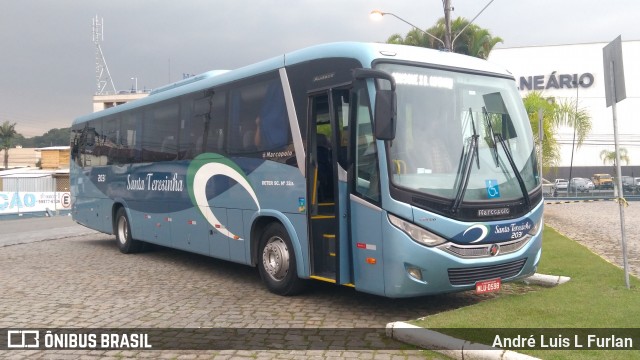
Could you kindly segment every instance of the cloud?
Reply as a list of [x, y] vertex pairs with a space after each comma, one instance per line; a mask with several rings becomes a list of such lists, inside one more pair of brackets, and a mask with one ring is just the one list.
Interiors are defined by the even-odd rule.
[[[183, 73], [200, 73], [214, 69], [233, 69], [303, 47], [325, 42], [350, 40], [361, 41], [384, 41], [393, 33], [405, 34], [411, 27], [391, 17], [373, 23], [367, 15], [375, 8], [394, 13], [423, 28], [429, 28], [443, 14], [441, 1], [396, 0], [392, 2], [377, 0], [299, 0], [293, 1], [271, 0], [183, 0], [109, 0], [73, 0], [41, 1], [27, 0], [4, 2], [0, 18], [0, 119], [18, 122], [18, 130], [28, 136], [39, 135], [52, 127], [68, 127], [74, 117], [91, 111], [91, 97], [96, 88], [95, 49], [91, 36], [91, 21], [96, 14], [104, 19], [104, 40], [102, 48], [117, 89], [130, 89], [137, 77], [139, 88], [153, 88], [181, 79]], [[640, 39], [640, 29], [635, 26], [634, 16], [640, 12], [640, 2], [629, 0], [620, 1], [616, 6], [597, 0], [525, 0], [521, 1], [495, 1], [477, 18], [476, 23], [504, 39], [503, 47], [599, 41], [609, 41], [620, 33], [626, 39]], [[457, 0], [453, 15], [472, 19], [489, 1]]]

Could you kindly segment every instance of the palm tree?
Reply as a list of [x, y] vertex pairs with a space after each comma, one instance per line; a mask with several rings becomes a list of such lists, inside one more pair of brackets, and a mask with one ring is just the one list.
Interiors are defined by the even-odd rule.
[[538, 110], [543, 109], [543, 134], [542, 151], [543, 167], [548, 168], [557, 166], [560, 160], [560, 147], [555, 137], [558, 127], [563, 126], [568, 126], [575, 129], [576, 137], [576, 144], [579, 149], [591, 129], [591, 118], [587, 111], [580, 108], [576, 109], [575, 101], [565, 101], [557, 103], [551, 99], [544, 97], [541, 92], [534, 91], [529, 93], [522, 99], [529, 118], [536, 142], [538, 142], [539, 137], [538, 130]]
[[[610, 151], [605, 149], [600, 152], [600, 157], [604, 165], [609, 163], [613, 165], [615, 174], [617, 166], [616, 161], [616, 151]], [[619, 147], [619, 155], [620, 161], [624, 161], [628, 166], [630, 160], [627, 149], [623, 147]]]
[[16, 123], [10, 124], [9, 121], [5, 121], [0, 127], [0, 148], [4, 149], [4, 170], [8, 169], [8, 149], [12, 146], [12, 142], [13, 138], [17, 135], [15, 128]]
[[[495, 45], [504, 41], [499, 37], [493, 37], [487, 29], [483, 29], [474, 24], [469, 25], [469, 21], [459, 16], [457, 19], [453, 20], [451, 25], [453, 37], [456, 39], [453, 45], [453, 52], [464, 54], [485, 59], [488, 57], [490, 52]], [[387, 43], [400, 44], [437, 49], [443, 48], [441, 42], [426, 34], [421, 30], [413, 28], [404, 37], [399, 34], [393, 34], [387, 39]], [[445, 27], [444, 18], [440, 18], [435, 25], [425, 31], [441, 40], [445, 39]]]

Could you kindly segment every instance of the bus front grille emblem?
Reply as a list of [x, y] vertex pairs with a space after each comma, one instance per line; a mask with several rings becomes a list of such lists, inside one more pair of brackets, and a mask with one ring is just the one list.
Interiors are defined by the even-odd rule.
[[500, 250], [500, 246], [498, 244], [494, 244], [490, 247], [489, 252], [489, 254], [492, 256], [496, 256], [499, 252]]

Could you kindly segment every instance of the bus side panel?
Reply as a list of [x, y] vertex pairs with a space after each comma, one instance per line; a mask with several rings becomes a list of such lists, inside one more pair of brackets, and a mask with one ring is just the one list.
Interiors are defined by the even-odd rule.
[[171, 246], [171, 228], [170, 226], [171, 222], [167, 221], [168, 216], [164, 214], [167, 210], [167, 205], [163, 203], [158, 203], [154, 205], [159, 212], [151, 213], [145, 213], [140, 217], [137, 218], [141, 220], [142, 234], [142, 238], [139, 239], [165, 246]]
[[90, 215], [93, 211], [92, 212], [93, 204], [93, 199], [84, 197], [76, 197], [73, 204], [73, 210], [72, 214], [73, 220], [87, 227], [97, 230], [94, 223], [93, 223], [88, 220], [92, 218]]
[[338, 215], [340, 224], [339, 243], [339, 256], [340, 262], [339, 267], [340, 271], [339, 278], [341, 284], [353, 283], [352, 274], [352, 256], [350, 252], [347, 220], [348, 222], [347, 215], [348, 213], [347, 208], [348, 190], [347, 183], [343, 181], [338, 181], [339, 197], [339, 211]]
[[[228, 237], [217, 230], [216, 225], [210, 226], [212, 229], [209, 236], [210, 255], [217, 258], [226, 259], [230, 259], [230, 245]], [[223, 224], [228, 224], [226, 209], [220, 208], [212, 208], [213, 212], [217, 215], [218, 220]], [[207, 222], [203, 219], [203, 225]]]
[[83, 169], [72, 163], [70, 171], [73, 173], [73, 182], [72, 187], [73, 205], [72, 216], [73, 220], [89, 228], [106, 233], [112, 233], [113, 229], [110, 221], [111, 215], [109, 206], [111, 202], [95, 185], [91, 180], [92, 171]]
[[384, 295], [385, 291], [382, 231], [381, 224], [384, 213], [381, 209], [368, 205], [362, 200], [353, 195], [350, 202], [351, 207], [352, 237], [353, 264], [354, 272], [355, 284], [356, 290], [380, 295]]
[[172, 214], [172, 232], [171, 245], [176, 248], [205, 255], [210, 255], [210, 246], [209, 229], [208, 225], [198, 212], [196, 207]]
[[103, 198], [97, 201], [97, 209], [96, 216], [97, 226], [99, 226], [98, 230], [105, 233], [109, 234], [113, 234], [113, 226], [111, 210], [113, 206], [113, 201], [108, 198]]
[[133, 239], [146, 241], [147, 239], [145, 236], [144, 228], [145, 218], [145, 213], [135, 210], [137, 201], [133, 200], [128, 200], [127, 204], [131, 207], [126, 208], [131, 232], [131, 236]]
[[247, 241], [243, 221], [242, 210], [238, 209], [227, 209], [227, 223], [230, 229], [240, 229], [234, 234], [238, 237], [229, 238], [229, 260], [243, 264], [247, 263], [246, 256], [245, 242]]
[[311, 256], [309, 252], [308, 223], [306, 213], [297, 213], [295, 214], [285, 214], [290, 222], [291, 230], [288, 228], [292, 243], [296, 252], [297, 268], [299, 278], [307, 278], [311, 275], [310, 270], [310, 265], [309, 260]]

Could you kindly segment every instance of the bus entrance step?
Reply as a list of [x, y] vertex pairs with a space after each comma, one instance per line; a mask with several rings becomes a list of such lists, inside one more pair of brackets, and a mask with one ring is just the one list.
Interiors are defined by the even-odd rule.
[[336, 238], [335, 234], [325, 234], [327, 233], [323, 234], [323, 239], [325, 243], [325, 248], [327, 252], [327, 255], [331, 257], [335, 257], [336, 255], [336, 248], [335, 243]]

